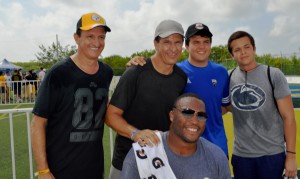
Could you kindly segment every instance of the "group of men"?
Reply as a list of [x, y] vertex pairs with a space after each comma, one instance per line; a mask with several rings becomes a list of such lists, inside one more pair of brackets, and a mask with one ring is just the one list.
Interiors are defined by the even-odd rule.
[[[207, 26], [201, 23], [196, 23], [189, 26], [185, 34], [181, 24], [173, 20], [163, 20], [156, 28], [153, 41], [156, 53], [148, 59], [130, 60], [131, 67], [125, 71], [120, 80], [108, 105], [108, 93], [113, 74], [112, 69], [98, 59], [104, 48], [106, 34], [111, 31], [103, 17], [96, 13], [83, 14], [78, 21], [74, 38], [79, 50], [73, 55], [55, 65], [48, 71], [40, 88], [33, 111], [32, 130], [32, 144], [39, 178], [104, 178], [104, 161], [102, 140], [105, 123], [117, 132], [111, 169], [109, 178], [165, 178], [165, 173], [170, 178], [231, 178], [229, 169], [227, 144], [222, 115], [231, 110], [233, 114], [235, 140], [232, 161], [235, 178], [280, 178], [285, 168], [285, 176], [295, 177], [297, 173], [297, 166], [295, 153], [296, 129], [292, 100], [285, 77], [278, 69], [272, 68], [259, 64], [255, 60], [255, 45], [253, 37], [248, 32], [238, 31], [232, 34], [228, 41], [228, 50], [239, 66], [229, 76], [225, 68], [209, 60], [213, 35]], [[189, 58], [177, 64], [184, 42]], [[268, 73], [272, 77], [268, 84]]]

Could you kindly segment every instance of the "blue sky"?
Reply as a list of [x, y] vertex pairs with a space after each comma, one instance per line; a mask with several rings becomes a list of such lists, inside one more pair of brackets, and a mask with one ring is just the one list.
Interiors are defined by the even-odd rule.
[[213, 35], [213, 41], [212, 46], [221, 45], [225, 45], [230, 34], [237, 30], [245, 30], [251, 33], [254, 37], [256, 41], [257, 53], [259, 55], [267, 54], [289, 56], [295, 53], [300, 56], [300, 0], [254, 0], [250, 1], [232, 0], [144, 0], [88, 0], [88, 1], [76, 0], [0, 0], [0, 60], [5, 58], [12, 62], [19, 62], [36, 60], [35, 55], [40, 52], [39, 45], [49, 46], [56, 41], [57, 36], [62, 45], [75, 45], [73, 38], [73, 34], [78, 20], [82, 14], [93, 11], [97, 12], [105, 18], [112, 32], [107, 34], [106, 46], [102, 54], [104, 57], [116, 54], [124, 56], [128, 56], [135, 52], [153, 48], [153, 37], [155, 28], [159, 22], [165, 19], [171, 19], [179, 21], [185, 29], [191, 24], [197, 22], [201, 22], [208, 25]]

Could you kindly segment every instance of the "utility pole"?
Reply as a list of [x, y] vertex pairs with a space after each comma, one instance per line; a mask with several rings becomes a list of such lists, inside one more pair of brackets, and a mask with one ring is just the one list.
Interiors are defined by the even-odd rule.
[[59, 53], [58, 50], [59, 47], [57, 46], [59, 45], [58, 38], [58, 34], [56, 34], [56, 60], [58, 61], [59, 54], [57, 53]]

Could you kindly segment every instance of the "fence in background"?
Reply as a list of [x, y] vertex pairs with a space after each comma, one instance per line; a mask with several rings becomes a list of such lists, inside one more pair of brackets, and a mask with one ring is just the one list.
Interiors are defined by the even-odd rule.
[[[23, 81], [18, 81], [0, 82], [0, 105], [10, 105], [19, 103], [26, 104], [33, 104], [35, 101], [36, 96], [41, 83], [41, 81], [37, 80], [25, 80]], [[110, 91], [110, 96], [111, 96], [119, 80], [120, 76], [114, 76], [111, 83], [109, 93]]]
[[[41, 82], [37, 80], [32, 80], [34, 81], [12, 81], [7, 84], [7, 83], [0, 82], [0, 105], [11, 105], [19, 103], [26, 104], [34, 104], [36, 96], [37, 93], [40, 86]], [[300, 107], [300, 76], [286, 76], [286, 78], [290, 86], [291, 91], [294, 103], [294, 106], [298, 108]], [[111, 83], [109, 91], [109, 95], [111, 96], [120, 78], [120, 76], [114, 76]]]
[[38, 80], [25, 80], [23, 81], [14, 81], [4, 82], [0, 82], [0, 105], [9, 105], [19, 103], [27, 104], [31, 104], [35, 102], [36, 95], [41, 82]]

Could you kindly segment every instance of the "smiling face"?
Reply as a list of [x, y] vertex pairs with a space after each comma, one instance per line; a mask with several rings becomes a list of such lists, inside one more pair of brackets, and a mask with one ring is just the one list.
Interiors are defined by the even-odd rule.
[[209, 56], [211, 52], [211, 42], [210, 37], [205, 37], [198, 35], [193, 35], [189, 40], [189, 44], [185, 46], [189, 54], [189, 62], [195, 66], [206, 66], [208, 61]]
[[176, 64], [182, 52], [183, 40], [183, 36], [179, 34], [173, 34], [165, 38], [161, 38], [158, 43], [155, 39], [154, 41], [154, 45], [158, 56], [159, 55], [161, 57], [162, 63], [169, 65], [173, 65]]
[[205, 129], [206, 124], [205, 120], [199, 120], [197, 116], [194, 113], [193, 117], [188, 118], [183, 115], [181, 111], [187, 108], [193, 110], [197, 112], [205, 112], [205, 107], [204, 103], [200, 100], [194, 97], [190, 97], [185, 97], [181, 99], [177, 102], [176, 106], [170, 113], [170, 118], [171, 122], [170, 133], [172, 132], [177, 139], [182, 141], [186, 143], [196, 143], [199, 137], [201, 136]]
[[74, 36], [76, 42], [78, 46], [78, 55], [79, 53], [81, 57], [82, 56], [87, 59], [94, 60], [98, 60], [98, 58], [103, 50], [105, 46], [105, 42], [106, 32], [104, 27], [100, 26], [99, 26], [89, 30], [86, 31], [82, 30], [81, 33], [80, 37], [79, 35], [75, 33]]

